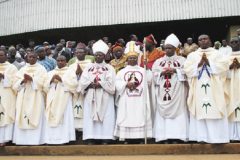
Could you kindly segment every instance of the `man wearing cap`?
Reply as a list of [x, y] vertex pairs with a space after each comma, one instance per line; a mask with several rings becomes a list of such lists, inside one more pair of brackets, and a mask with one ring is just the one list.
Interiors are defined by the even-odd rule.
[[[220, 41], [215, 41], [214, 44], [214, 49], [219, 50], [221, 46], [221, 45]], [[219, 53], [221, 53], [220, 51]]]
[[115, 93], [115, 72], [114, 68], [110, 65], [104, 62], [104, 58], [110, 48], [101, 40], [100, 40], [93, 44], [93, 53], [95, 54], [95, 58], [96, 62], [92, 64], [90, 64], [84, 69], [80, 79], [78, 90], [83, 94], [85, 94], [84, 102], [83, 125], [83, 140], [88, 140], [89, 145], [95, 142], [92, 140], [102, 140], [101, 143], [106, 144], [110, 140], [114, 139], [113, 132], [114, 132], [115, 118], [114, 100], [113, 96]]
[[13, 131], [13, 127], [15, 120], [15, 114], [16, 96], [12, 88], [14, 81], [15, 76], [18, 70], [17, 69], [14, 65], [7, 62], [7, 54], [6, 50], [4, 50], [0, 49], [0, 146], [4, 146], [6, 142], [11, 141], [12, 139]]
[[239, 141], [240, 139], [240, 92], [240, 45], [239, 38], [237, 37], [233, 37], [230, 42], [231, 47], [233, 52], [231, 54], [228, 58], [229, 60], [229, 68], [227, 82], [227, 92], [229, 96], [228, 112], [229, 120], [229, 128], [230, 140], [237, 141]]
[[[152, 34], [150, 34], [150, 35], [144, 38], [145, 48], [146, 46], [147, 58], [147, 69], [152, 69], [152, 66], [155, 61], [161, 57], [162, 57], [166, 54], [164, 52], [159, 50], [156, 48], [157, 42]], [[143, 67], [144, 65], [144, 57], [142, 54], [140, 66]]]
[[115, 59], [111, 60], [109, 64], [113, 66], [116, 72], [116, 73], [125, 67], [126, 63], [126, 56], [124, 55], [124, 51], [122, 46], [120, 46], [117, 42], [112, 48], [112, 50], [114, 58]]
[[[128, 65], [125, 68], [118, 72], [116, 79], [116, 99], [117, 113], [117, 117], [114, 135], [119, 138], [120, 142], [125, 140], [127, 141], [133, 139], [137, 139], [142, 141], [145, 136], [145, 129], [148, 138], [152, 138], [152, 125], [150, 105], [149, 98], [148, 87], [144, 87], [144, 78], [148, 78], [144, 76], [144, 69], [137, 65], [138, 61], [138, 57], [139, 53], [134, 49], [137, 48], [134, 41], [130, 41], [130, 42], [126, 49], [126, 53]], [[146, 101], [147, 105], [147, 109], [144, 101], [144, 97], [147, 97]], [[149, 79], [150, 84], [152, 79]]]
[[16, 81], [14, 85], [13, 84], [13, 89], [17, 92], [16, 109], [16, 120], [15, 124], [14, 131], [13, 143], [20, 145], [38, 145], [44, 143], [44, 125], [45, 127], [44, 114], [45, 102], [44, 98], [43, 87], [45, 80], [47, 76], [47, 72], [45, 68], [41, 65], [37, 63], [37, 54], [32, 52], [28, 54], [27, 59], [28, 63], [16, 73]]
[[45, 114], [46, 120], [45, 136], [44, 141], [48, 144], [62, 144], [67, 143], [76, 139], [75, 135], [74, 120], [72, 102], [72, 94], [76, 91], [77, 83], [76, 79], [69, 77], [67, 73], [68, 69], [66, 65], [66, 57], [60, 55], [57, 59], [57, 66], [54, 70], [50, 71], [44, 85], [45, 91], [47, 93]]
[[211, 43], [210, 39], [208, 35], [200, 35], [198, 39], [199, 49], [189, 55], [188, 55], [187, 59], [184, 64], [184, 70], [188, 78], [189, 86], [189, 92], [187, 101], [188, 107], [190, 114], [189, 136], [189, 140], [194, 141], [200, 142], [215, 143], [228, 143], [229, 141], [228, 119], [227, 112], [225, 96], [224, 91], [224, 80], [226, 77], [226, 73], [229, 67], [228, 64], [228, 60], [218, 53], [220, 52], [211, 47]]
[[155, 141], [157, 142], [161, 141], [165, 143], [176, 143], [180, 140], [185, 141], [188, 139], [188, 116], [186, 100], [187, 94], [187, 90], [186, 77], [182, 70], [185, 59], [184, 57], [176, 55], [176, 49], [180, 43], [178, 38], [173, 34], [171, 34], [166, 38], [164, 46], [166, 54], [165, 56], [155, 61], [152, 68], [155, 90], [156, 103], [154, 127], [154, 133]]

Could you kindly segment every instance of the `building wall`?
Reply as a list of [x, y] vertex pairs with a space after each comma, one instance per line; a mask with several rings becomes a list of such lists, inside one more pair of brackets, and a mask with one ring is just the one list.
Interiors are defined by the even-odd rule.
[[240, 25], [232, 25], [231, 27], [230, 25], [228, 37], [229, 39], [229, 41], [232, 37], [237, 36], [237, 31], [236, 30], [240, 28]]
[[150, 22], [156, 22], [178, 20], [204, 18], [219, 17], [240, 16], [240, 0], [0, 0], [0, 36], [4, 36], [14, 34], [44, 30], [62, 28], [69, 28], [89, 26], [97, 26], [119, 24], [141, 23]]

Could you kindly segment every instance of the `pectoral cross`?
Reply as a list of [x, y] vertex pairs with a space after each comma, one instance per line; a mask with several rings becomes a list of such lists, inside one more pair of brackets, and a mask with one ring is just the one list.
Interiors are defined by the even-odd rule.
[[[168, 80], [172, 78], [170, 76], [172, 75], [169, 76], [168, 74], [166, 77], [166, 83], [165, 81], [166, 87], [166, 89], [169, 89], [171, 86], [170, 80]], [[169, 61], [168, 64], [168, 69], [170, 69], [171, 61]]]
[[208, 106], [211, 107], [211, 104], [209, 103], [205, 103], [202, 105], [202, 109], [204, 106], [206, 110], [206, 114], [207, 114], [207, 110]]

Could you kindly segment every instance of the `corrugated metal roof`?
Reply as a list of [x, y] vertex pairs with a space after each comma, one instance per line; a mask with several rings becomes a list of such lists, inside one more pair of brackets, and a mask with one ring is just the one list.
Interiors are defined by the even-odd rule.
[[120, 24], [132, 23], [153, 22], [177, 20], [201, 18], [236, 16], [240, 16], [240, 0], [0, 0], [0, 36], [47, 29], [60, 28], [65, 28], [89, 26]]

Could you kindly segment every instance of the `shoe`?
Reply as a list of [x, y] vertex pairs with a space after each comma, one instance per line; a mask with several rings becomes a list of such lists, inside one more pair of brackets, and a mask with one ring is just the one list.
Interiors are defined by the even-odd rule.
[[103, 140], [102, 143], [102, 145], [106, 145], [110, 144], [110, 140]]
[[94, 145], [95, 144], [94, 140], [90, 139], [88, 140], [86, 140], [87, 145]]

